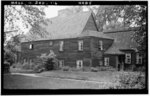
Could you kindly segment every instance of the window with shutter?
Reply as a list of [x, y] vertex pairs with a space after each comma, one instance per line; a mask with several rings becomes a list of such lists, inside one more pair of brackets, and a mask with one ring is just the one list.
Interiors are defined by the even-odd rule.
[[79, 40], [81, 41], [78, 41], [78, 49], [79, 51], [83, 51], [83, 40]]
[[127, 64], [131, 64], [131, 53], [126, 53], [125, 58], [126, 56], [125, 60], [126, 65]]

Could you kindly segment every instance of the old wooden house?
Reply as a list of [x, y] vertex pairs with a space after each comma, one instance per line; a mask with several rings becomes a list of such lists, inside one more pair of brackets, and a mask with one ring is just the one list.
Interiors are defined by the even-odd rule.
[[[122, 70], [132, 69], [133, 65], [139, 67], [137, 66], [142, 66], [143, 59], [141, 54], [136, 51], [137, 44], [136, 43], [131, 37], [134, 32], [130, 30], [110, 31], [99, 32], [98, 28], [95, 21], [95, 16], [90, 12], [79, 12], [81, 13], [72, 14], [68, 16], [65, 16], [65, 14], [47, 20], [48, 24], [47, 25], [41, 24], [46, 30], [50, 33], [46, 38], [33, 40], [29, 42], [22, 42], [21, 47], [22, 53], [21, 51], [21, 56], [20, 60], [23, 61], [31, 62], [38, 56], [39, 56], [44, 53], [49, 53], [50, 50], [53, 50], [55, 54], [56, 54], [59, 61], [60, 67], [67, 66], [73, 67], [79, 69], [85, 67], [96, 67], [107, 66], [111, 66], [119, 70], [124, 69]], [[32, 36], [28, 38], [33, 38]]]

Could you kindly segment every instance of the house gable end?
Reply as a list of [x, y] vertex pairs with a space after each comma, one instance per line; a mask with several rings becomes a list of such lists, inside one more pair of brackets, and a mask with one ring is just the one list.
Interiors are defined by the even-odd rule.
[[83, 30], [83, 31], [88, 30], [98, 31], [98, 29], [96, 23], [92, 14], [91, 14], [88, 20], [87, 21], [87, 22]]

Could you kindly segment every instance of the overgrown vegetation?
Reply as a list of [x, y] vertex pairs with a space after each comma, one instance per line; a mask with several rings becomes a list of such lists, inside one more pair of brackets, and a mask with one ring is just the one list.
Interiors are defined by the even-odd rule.
[[111, 89], [144, 89], [146, 85], [145, 84], [145, 74], [144, 74], [140, 72], [141, 73], [133, 72], [124, 72], [120, 74], [117, 78], [116, 82], [114, 82], [118, 84], [112, 87], [109, 88]]
[[36, 58], [33, 62], [23, 62], [23, 64], [22, 65], [18, 63], [14, 65], [13, 64], [13, 68], [19, 68], [23, 70], [33, 70], [34, 72], [38, 72], [47, 71], [54, 70], [58, 69], [58, 61], [55, 54], [51, 49], [49, 54], [42, 54]]

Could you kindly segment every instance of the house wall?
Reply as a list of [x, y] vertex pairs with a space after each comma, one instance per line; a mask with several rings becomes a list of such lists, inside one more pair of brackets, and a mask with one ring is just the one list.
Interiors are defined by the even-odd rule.
[[[92, 37], [91, 40], [91, 51], [92, 61], [93, 67], [99, 66], [99, 62], [102, 61], [103, 62], [104, 61], [103, 59], [104, 55], [103, 57], [105, 50], [106, 50], [112, 45], [113, 41], [114, 40], [108, 39], [98, 38], [96, 37]], [[103, 42], [103, 50], [99, 50], [99, 40], [102, 40]]]
[[[76, 38], [66, 39], [60, 40], [62, 39], [56, 40], [48, 40], [38, 41], [22, 43], [21, 45], [22, 51], [21, 57], [21, 61], [24, 61], [25, 58], [29, 63], [30, 60], [34, 60], [37, 56], [39, 56], [44, 53], [48, 54], [50, 50], [53, 50], [56, 55], [58, 59], [64, 60], [65, 67], [66, 66], [76, 67], [76, 60], [83, 60], [83, 65], [86, 66], [90, 66], [91, 64], [91, 58], [90, 45], [89, 41], [90, 43], [90, 38], [88, 37], [86, 38]], [[79, 51], [78, 48], [78, 40], [83, 40], [84, 44], [83, 42], [83, 51]], [[64, 51], [59, 51], [60, 43], [58, 42], [63, 41], [64, 41]], [[29, 45], [32, 44], [33, 44], [33, 50], [29, 49]], [[50, 46], [50, 41], [54, 42], [53, 43], [53, 44], [54, 45]]]
[[107, 57], [109, 58], [109, 65], [117, 69], [118, 65], [117, 67], [117, 63], [118, 63], [116, 58], [118, 58], [118, 56], [116, 55], [111, 55], [107, 54], [107, 56], [105, 53], [104, 58]]

